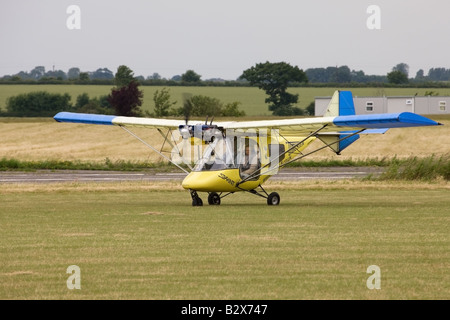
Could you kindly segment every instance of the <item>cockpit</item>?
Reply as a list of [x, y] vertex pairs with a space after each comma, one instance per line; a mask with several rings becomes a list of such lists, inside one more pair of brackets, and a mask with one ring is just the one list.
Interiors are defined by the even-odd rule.
[[250, 175], [260, 168], [260, 158], [259, 147], [256, 140], [245, 137], [235, 137], [237, 136], [225, 137], [222, 136], [217, 138], [212, 142], [206, 145], [206, 148], [202, 154], [202, 158], [198, 160], [193, 170], [194, 171], [209, 171], [229, 169], [240, 169], [241, 177], [245, 177]]

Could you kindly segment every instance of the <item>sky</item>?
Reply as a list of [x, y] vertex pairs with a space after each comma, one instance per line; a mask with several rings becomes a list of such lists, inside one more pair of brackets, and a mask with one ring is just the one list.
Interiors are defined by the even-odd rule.
[[182, 74], [190, 69], [201, 75], [203, 80], [214, 78], [233, 80], [239, 77], [245, 69], [263, 62], [286, 62], [303, 69], [345, 65], [354, 70], [363, 70], [365, 74], [386, 75], [398, 63], [409, 64], [411, 78], [421, 68], [426, 74], [431, 67], [450, 68], [450, 1], [444, 0], [275, 0], [65, 0], [1, 0], [0, 5], [0, 76], [16, 74], [21, 71], [30, 71], [36, 66], [45, 66], [46, 70], [62, 70], [66, 72], [72, 67], [78, 67], [84, 72], [107, 68], [115, 73], [119, 65], [125, 65], [134, 71], [135, 76], [147, 76], [157, 73], [166, 78]]

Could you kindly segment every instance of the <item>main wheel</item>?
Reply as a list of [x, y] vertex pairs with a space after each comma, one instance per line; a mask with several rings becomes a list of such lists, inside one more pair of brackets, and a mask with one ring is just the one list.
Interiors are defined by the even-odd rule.
[[211, 192], [208, 197], [208, 201], [209, 205], [220, 205], [221, 201], [220, 196], [215, 192]]
[[194, 197], [192, 201], [192, 206], [203, 206], [203, 202], [201, 198], [197, 196], [198, 197]]
[[267, 204], [270, 205], [279, 205], [280, 201], [280, 197], [278, 193], [274, 192], [273, 192], [268, 196], [267, 200]]

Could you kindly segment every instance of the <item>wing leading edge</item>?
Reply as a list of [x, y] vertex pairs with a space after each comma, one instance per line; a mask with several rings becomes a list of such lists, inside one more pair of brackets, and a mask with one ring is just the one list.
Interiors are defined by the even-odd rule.
[[[180, 125], [185, 125], [185, 121], [177, 120], [151, 118], [131, 117], [107, 115], [91, 114], [64, 112], [60, 112], [53, 117], [57, 122], [76, 123], [106, 125], [114, 125], [132, 127], [166, 128], [178, 129]], [[188, 121], [190, 125], [198, 124], [198, 121]]]
[[[326, 127], [322, 132], [337, 132], [362, 129], [382, 129], [441, 125], [440, 123], [417, 114], [406, 112], [401, 113], [362, 115], [351, 115], [343, 116], [271, 120], [232, 122], [219, 122], [215, 124], [226, 129], [278, 129], [285, 133], [292, 132], [296, 134], [303, 133], [310, 133], [315, 131], [326, 125]], [[115, 116], [65, 112], [61, 112], [53, 117], [58, 122], [78, 123], [104, 125], [134, 126], [154, 128], [168, 128], [177, 129], [185, 122], [181, 120], [177, 120]], [[200, 121], [190, 121], [189, 124], [198, 124]]]

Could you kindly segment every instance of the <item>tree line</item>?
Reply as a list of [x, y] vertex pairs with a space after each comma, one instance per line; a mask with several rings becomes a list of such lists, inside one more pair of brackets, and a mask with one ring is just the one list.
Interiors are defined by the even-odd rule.
[[[141, 108], [143, 93], [139, 88], [140, 82], [131, 69], [126, 66], [121, 65], [112, 80], [115, 85], [108, 96], [92, 99], [85, 95], [78, 96], [76, 106], [70, 105], [71, 97], [67, 94], [55, 96], [45, 92], [32, 93], [11, 97], [7, 100], [6, 111], [0, 114], [4, 116], [51, 116], [56, 112], [64, 110], [78, 112], [113, 114], [123, 116], [148, 116], [155, 117], [191, 115], [228, 116], [244, 116], [244, 112], [239, 110], [239, 102], [224, 104], [217, 99], [203, 96], [190, 97], [184, 100], [181, 108], [174, 108], [175, 102], [171, 101], [170, 94], [167, 89], [155, 92], [153, 99], [155, 106], [154, 113], [143, 112]], [[298, 95], [287, 92], [288, 87], [295, 85], [304, 85], [316, 77], [323, 76], [334, 77], [332, 81], [348, 81], [349, 69], [342, 67], [333, 69], [315, 70], [318, 75], [311, 74], [311, 69], [304, 71], [285, 62], [272, 63], [268, 61], [264, 63], [259, 63], [243, 71], [238, 80], [265, 91], [267, 97], [265, 101], [268, 105], [268, 109], [276, 116], [297, 116], [307, 114], [312, 114], [313, 105], [309, 106], [306, 111], [294, 105], [298, 102]], [[408, 82], [409, 65], [401, 63], [393, 67], [386, 77], [391, 84], [400, 85]], [[201, 76], [193, 70], [189, 70], [180, 77], [183, 82], [194, 84], [201, 82]], [[437, 72], [441, 77], [445, 77], [445, 72]]]
[[39, 91], [16, 95], [8, 98], [6, 104], [6, 111], [0, 110], [0, 116], [21, 117], [51, 117], [62, 111], [97, 114], [140, 117], [145, 116], [157, 117], [172, 116], [184, 116], [188, 114], [195, 116], [244, 116], [245, 112], [239, 110], [239, 101], [226, 104], [215, 98], [199, 95], [191, 96], [184, 99], [182, 107], [175, 107], [177, 101], [171, 101], [170, 90], [166, 88], [156, 91], [153, 96], [154, 106], [154, 112], [142, 111], [143, 93], [139, 88], [140, 84], [136, 79], [132, 70], [123, 65], [118, 68], [113, 80], [115, 85], [108, 95], [92, 98], [86, 93], [81, 94], [77, 96], [75, 104], [71, 103], [72, 98], [68, 93], [60, 94], [54, 94], [43, 91]]
[[[409, 74], [409, 66], [405, 63], [399, 63], [389, 72], [385, 75], [367, 75], [363, 70], [353, 70], [346, 66], [331, 66], [324, 68], [309, 68], [304, 71], [308, 81], [299, 83], [291, 82], [290, 86], [306, 85], [335, 84], [358, 84], [362, 86], [366, 85], [381, 84], [404, 85], [408, 84], [415, 85], [421, 84], [424, 85], [434, 82], [443, 82], [450, 81], [450, 69], [442, 68], [430, 68], [427, 73], [421, 68], [413, 78]], [[91, 72], [84, 72], [76, 67], [70, 68], [67, 73], [61, 70], [50, 70], [46, 71], [44, 66], [37, 66], [29, 72], [23, 71], [13, 75], [6, 75], [0, 78], [0, 83], [49, 83], [53, 84], [64, 83], [87, 84], [113, 84], [115, 76], [113, 72], [107, 68], [100, 68]], [[146, 77], [137, 75], [134, 79], [142, 85], [159, 85], [174, 86], [179, 85], [214, 86], [248, 86], [252, 84], [241, 76], [235, 80], [226, 80], [219, 78], [214, 78], [202, 80], [200, 75], [193, 70], [187, 70], [185, 73], [168, 78], [164, 78], [158, 73], [154, 73]]]

